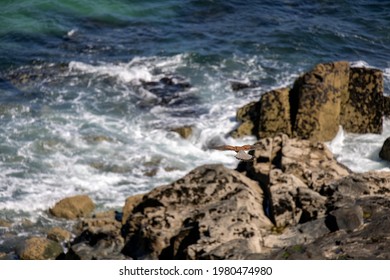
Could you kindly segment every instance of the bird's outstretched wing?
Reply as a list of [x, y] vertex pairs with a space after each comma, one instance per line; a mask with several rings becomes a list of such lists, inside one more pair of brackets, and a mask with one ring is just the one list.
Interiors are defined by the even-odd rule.
[[220, 146], [212, 147], [212, 149], [223, 150], [231, 150], [236, 152], [250, 150], [255, 149], [255, 146], [251, 145], [235, 146], [227, 145], [224, 145]]
[[255, 146], [251, 145], [235, 146], [228, 145], [224, 145], [222, 146], [212, 147], [212, 149], [223, 150], [229, 150], [234, 151], [237, 153], [235, 157], [240, 160], [247, 161], [252, 160], [253, 158], [253, 156], [246, 153], [245, 151], [255, 149]]

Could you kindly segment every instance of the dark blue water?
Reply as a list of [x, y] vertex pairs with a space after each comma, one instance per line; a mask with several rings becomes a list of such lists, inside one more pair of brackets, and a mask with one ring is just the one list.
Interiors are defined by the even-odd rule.
[[[257, 98], [266, 90], [290, 85], [299, 74], [310, 69], [317, 63], [339, 60], [346, 60], [356, 65], [380, 68], [385, 73], [385, 94], [389, 93], [390, 69], [390, 1], [199, 1], [181, 0], [157, 1], [101, 0], [23, 1], [2, 1], [0, 22], [0, 217], [17, 222], [25, 218], [46, 223], [50, 220], [45, 211], [61, 198], [75, 194], [85, 193], [91, 196], [101, 209], [112, 207], [120, 209], [126, 197], [175, 180], [196, 166], [206, 163], [223, 163], [233, 168], [237, 163], [232, 154], [210, 151], [205, 148], [209, 142], [250, 143], [255, 139], [231, 139], [227, 133], [236, 126], [235, 113], [238, 107]], [[384, 135], [340, 135], [332, 145], [347, 165], [358, 171], [385, 167], [374, 154], [390, 129], [386, 122]], [[231, 82], [255, 80], [260, 87], [240, 92], [232, 92]], [[170, 129], [182, 125], [193, 126], [193, 136], [185, 141]]]

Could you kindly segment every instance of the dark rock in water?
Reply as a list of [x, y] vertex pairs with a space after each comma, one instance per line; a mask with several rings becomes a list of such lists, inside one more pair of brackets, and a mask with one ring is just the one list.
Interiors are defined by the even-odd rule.
[[63, 199], [57, 203], [56, 203], [54, 207], [49, 210], [51, 214], [56, 217], [68, 219], [74, 219], [90, 215], [95, 208], [93, 201], [86, 195], [78, 195], [76, 196], [70, 197]]
[[[257, 183], [235, 171], [227, 169], [220, 165], [207, 165], [197, 168], [181, 179], [171, 184], [157, 188], [144, 196], [142, 201], [134, 208], [125, 226], [125, 233], [126, 244], [123, 253], [133, 258], [140, 259], [208, 259], [221, 258], [220, 251], [235, 252], [234, 248], [240, 240], [247, 242], [246, 253], [257, 253], [262, 251], [261, 242], [264, 230], [273, 226], [264, 213], [263, 209], [262, 192]], [[230, 258], [235, 258], [233, 253]]]
[[385, 160], [390, 161], [390, 137], [388, 138], [387, 138], [383, 144], [379, 154], [380, 158], [384, 159]]
[[231, 83], [231, 87], [233, 91], [237, 91], [250, 88], [255, 88], [259, 86], [259, 82], [253, 81], [247, 82], [249, 83], [243, 82], [234, 81], [232, 82]]
[[175, 103], [176, 104], [181, 102], [183, 98], [191, 98], [188, 96], [183, 96], [183, 92], [188, 92], [191, 87], [191, 84], [187, 82], [184, 78], [180, 77], [169, 77], [167, 76], [162, 78], [158, 81], [149, 81], [151, 82], [142, 81], [142, 89], [147, 91], [151, 93], [155, 96], [155, 102], [159, 104], [171, 104]]
[[17, 249], [17, 252], [20, 258], [24, 260], [45, 260], [56, 259], [59, 255], [63, 253], [62, 248], [60, 244], [54, 241], [45, 238], [39, 237], [31, 237], [23, 242]]

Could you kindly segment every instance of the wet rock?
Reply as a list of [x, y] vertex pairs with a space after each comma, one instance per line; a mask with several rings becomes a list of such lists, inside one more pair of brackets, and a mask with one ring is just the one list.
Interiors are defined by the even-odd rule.
[[133, 210], [126, 223], [124, 233], [126, 244], [123, 253], [133, 258], [140, 259], [205, 259], [214, 258], [214, 254], [218, 247], [225, 244], [225, 250], [233, 249], [234, 245], [228, 246], [227, 243], [236, 244], [234, 240], [244, 240], [248, 242], [247, 253], [261, 252], [262, 232], [273, 225], [264, 214], [262, 202], [263, 194], [257, 183], [235, 171], [227, 169], [221, 165], [205, 165], [197, 168], [181, 179], [169, 185], [159, 187], [146, 194], [143, 199]]
[[340, 124], [342, 125], [345, 131], [355, 133], [382, 133], [383, 101], [383, 72], [377, 69], [360, 68], [350, 67], [349, 84], [347, 93], [342, 105], [341, 118]]
[[255, 88], [260, 86], [260, 83], [261, 82], [253, 80], [255, 81], [244, 82], [236, 81], [231, 81], [231, 89], [234, 91], [238, 91], [246, 89]]
[[390, 161], [390, 137], [388, 138], [387, 138], [383, 144], [379, 154], [380, 158], [384, 159], [385, 160]]
[[[151, 82], [142, 81], [142, 90], [151, 93], [152, 97], [153, 103], [166, 105], [167, 104], [172, 105], [176, 104], [180, 104], [181, 102], [185, 102], [183, 98], [183, 93], [189, 92], [192, 86], [183, 77], [177, 76], [166, 76], [157, 81], [149, 81]], [[191, 98], [188, 95], [187, 98]]]
[[68, 219], [74, 219], [82, 217], [86, 217], [91, 214], [95, 207], [93, 201], [86, 195], [77, 195], [75, 196], [66, 198], [56, 203], [54, 207], [49, 210], [52, 215], [56, 217]]
[[187, 139], [192, 135], [193, 131], [192, 127], [190, 126], [184, 126], [180, 127], [172, 128], [171, 131], [178, 133], [183, 139]]
[[56, 259], [59, 255], [63, 253], [62, 248], [60, 244], [54, 241], [41, 237], [31, 237], [22, 243], [17, 250], [19, 257], [24, 260], [49, 260]]
[[65, 242], [69, 242], [70, 241], [72, 237], [72, 233], [66, 230], [59, 227], [52, 227], [47, 233], [47, 239], [55, 241], [59, 243]]

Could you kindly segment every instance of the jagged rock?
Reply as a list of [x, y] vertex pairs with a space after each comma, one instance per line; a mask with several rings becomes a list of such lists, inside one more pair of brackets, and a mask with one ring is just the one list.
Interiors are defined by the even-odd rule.
[[77, 195], [75, 196], [66, 198], [56, 203], [54, 207], [49, 210], [52, 215], [56, 217], [68, 219], [74, 219], [90, 215], [95, 208], [93, 201], [86, 195]]
[[66, 242], [70, 241], [72, 237], [72, 233], [66, 230], [59, 227], [53, 227], [48, 231], [47, 236], [48, 239], [61, 243], [62, 242]]
[[377, 69], [359, 68], [352, 67], [350, 68], [349, 85], [345, 100], [342, 105], [341, 118], [340, 124], [342, 125], [345, 131], [353, 133], [382, 133], [383, 99], [383, 72]]
[[268, 259], [367, 259], [371, 260], [386, 259], [390, 259], [390, 254], [388, 249], [390, 245], [390, 234], [389, 230], [390, 224], [390, 220], [387, 218], [390, 214], [390, 201], [388, 197], [362, 197], [358, 203], [362, 206], [364, 214], [364, 207], [376, 209], [363, 226], [357, 228], [353, 231], [339, 230], [329, 234], [326, 234], [318, 238], [313, 242], [299, 244], [300, 250], [295, 250], [297, 245], [281, 249], [269, 255]]
[[294, 227], [275, 227], [270, 234], [264, 237], [264, 246], [273, 250], [281, 249], [286, 247], [310, 243], [323, 236], [329, 233], [330, 231], [325, 222], [325, 216], [302, 224], [299, 224]]
[[253, 155], [255, 160], [246, 164], [246, 173], [251, 179], [256, 180], [260, 183], [265, 191], [266, 198], [269, 202], [268, 212], [271, 219], [277, 227], [284, 227], [288, 225], [294, 225], [312, 220], [324, 216], [327, 209], [326, 206], [327, 198], [320, 193], [322, 186], [350, 174], [349, 170], [343, 166], [337, 163], [332, 154], [324, 144], [303, 140], [291, 139], [286, 135], [280, 135], [273, 138], [265, 138], [254, 144], [255, 147]]
[[384, 159], [385, 160], [390, 161], [390, 137], [386, 139], [385, 142], [384, 142], [379, 154], [380, 158]]
[[139, 195], [134, 195], [127, 198], [125, 202], [125, 204], [122, 210], [123, 212], [122, 220], [122, 224], [125, 224], [132, 212], [135, 206], [139, 204], [141, 202], [144, 195], [145, 194], [137, 194]]
[[293, 120], [293, 135], [300, 138], [321, 141], [329, 141], [333, 139], [338, 131], [340, 122], [341, 96], [346, 92], [349, 79], [349, 62], [338, 62], [319, 64], [311, 71], [305, 74], [296, 81], [291, 93], [292, 98], [291, 105], [296, 113]]
[[20, 258], [24, 260], [43, 260], [56, 259], [59, 255], [63, 253], [62, 248], [60, 244], [54, 241], [41, 237], [31, 237], [23, 242], [17, 249], [17, 252]]
[[221, 165], [206, 165], [197, 168], [181, 179], [169, 185], [156, 188], [144, 196], [142, 201], [134, 209], [125, 226], [126, 245], [123, 251], [128, 256], [138, 259], [146, 258], [181, 259], [203, 259], [218, 258], [217, 248], [223, 244], [225, 251], [232, 251], [239, 240], [244, 240], [248, 244], [246, 248], [247, 254], [262, 252], [262, 232], [271, 227], [271, 223], [264, 213], [263, 208], [263, 194], [258, 184], [235, 171], [227, 169]]
[[291, 122], [289, 94], [289, 88], [283, 88], [281, 89], [273, 90], [269, 92], [263, 94], [260, 100], [260, 108], [259, 131], [259, 138], [271, 137], [281, 133], [291, 136], [292, 133], [291, 128]]

